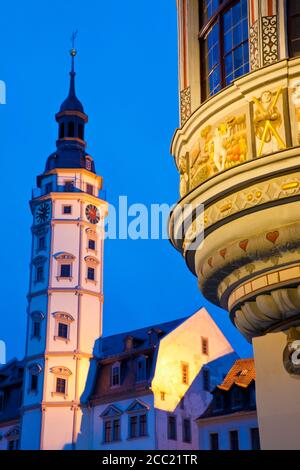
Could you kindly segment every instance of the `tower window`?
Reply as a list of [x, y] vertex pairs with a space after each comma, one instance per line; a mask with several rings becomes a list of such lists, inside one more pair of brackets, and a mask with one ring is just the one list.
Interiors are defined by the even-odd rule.
[[91, 195], [95, 194], [94, 193], [94, 189], [93, 185], [87, 183], [86, 186], [86, 192]]
[[74, 181], [66, 181], [64, 187], [65, 192], [73, 192], [74, 190]]
[[71, 214], [72, 212], [72, 206], [70, 205], [66, 205], [64, 206], [63, 207], [63, 214]]
[[88, 267], [87, 272], [87, 279], [93, 281], [95, 280], [95, 269], [91, 267]]
[[57, 377], [56, 382], [56, 393], [65, 395], [66, 393], [66, 379], [64, 378]]
[[171, 440], [177, 440], [177, 423], [176, 416], [169, 416], [168, 419], [168, 439]]
[[84, 129], [83, 124], [79, 123], [78, 126], [78, 135], [79, 139], [84, 140]]
[[64, 123], [61, 123], [59, 127], [59, 139], [63, 139], [65, 135], [65, 128]]
[[52, 182], [50, 182], [46, 184], [45, 187], [45, 194], [50, 194], [48, 193], [52, 192], [52, 186], [53, 188]]
[[38, 250], [44, 250], [46, 246], [45, 242], [46, 238], [43, 236], [39, 238], [38, 241]]
[[44, 279], [44, 267], [42, 266], [37, 266], [36, 271], [36, 282], [42, 282]]
[[242, 75], [249, 71], [248, 21], [247, 0], [234, 0], [225, 2], [221, 0], [202, 0], [200, 4], [202, 21], [201, 28], [199, 35], [200, 39], [202, 88], [202, 99], [204, 100], [213, 95]]
[[61, 264], [60, 277], [65, 278], [70, 278], [71, 276], [71, 265], [69, 264]]
[[164, 391], [161, 391], [160, 394], [161, 401], [165, 401], [165, 399], [166, 395]]
[[33, 324], [33, 337], [36, 338], [40, 338], [41, 332], [41, 322], [39, 321], [34, 321]]
[[88, 249], [95, 251], [96, 247], [96, 241], [92, 239], [89, 239], [88, 242]]
[[68, 124], [68, 137], [72, 138], [74, 137], [74, 133], [75, 129], [74, 122], [72, 121], [71, 120]]
[[58, 337], [66, 339], [68, 339], [69, 328], [68, 324], [62, 323], [58, 323]]
[[38, 376], [35, 374], [31, 374], [30, 379], [30, 391], [32, 392], [36, 392], [38, 388]]

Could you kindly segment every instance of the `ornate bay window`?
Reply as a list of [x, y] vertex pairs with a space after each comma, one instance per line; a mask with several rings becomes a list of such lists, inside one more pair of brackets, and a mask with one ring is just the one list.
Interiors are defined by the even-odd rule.
[[249, 71], [248, 19], [247, 6], [247, 0], [202, 0], [200, 11], [200, 30], [199, 34], [201, 57], [202, 99], [203, 101], [216, 93], [236, 79]]

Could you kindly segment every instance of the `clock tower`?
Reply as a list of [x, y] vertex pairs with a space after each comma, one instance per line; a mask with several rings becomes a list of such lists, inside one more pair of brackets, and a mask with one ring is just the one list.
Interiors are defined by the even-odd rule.
[[71, 51], [72, 63], [69, 94], [56, 115], [58, 134], [55, 152], [49, 156], [44, 172], [37, 178], [38, 189], [33, 194], [30, 205], [33, 216], [32, 235], [32, 251], [30, 267], [30, 281], [28, 297], [25, 380], [23, 394], [21, 436], [21, 449], [67, 449], [88, 448], [88, 443], [84, 442], [89, 419], [86, 400], [93, 378], [93, 359], [102, 330], [103, 282], [103, 259], [104, 219], [107, 212], [107, 203], [98, 196], [102, 186], [102, 178], [96, 174], [94, 159], [86, 152], [85, 129], [88, 118], [75, 92], [75, 81], [74, 60], [77, 52], [73, 47]]

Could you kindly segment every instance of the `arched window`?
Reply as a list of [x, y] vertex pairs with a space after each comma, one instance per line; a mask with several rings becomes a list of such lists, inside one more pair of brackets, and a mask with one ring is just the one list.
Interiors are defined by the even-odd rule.
[[59, 139], [63, 139], [65, 135], [65, 128], [64, 123], [61, 123], [59, 127]]
[[72, 121], [71, 120], [68, 124], [68, 137], [74, 137], [74, 122]]
[[202, 101], [213, 95], [231, 83], [231, 82], [249, 71], [248, 19], [247, 0], [200, 0], [200, 33], [199, 33], [201, 57], [201, 87]]
[[295, 57], [300, 56], [300, 4], [299, 0], [287, 0], [287, 13], [288, 23], [287, 27], [288, 31], [289, 49], [289, 57]]

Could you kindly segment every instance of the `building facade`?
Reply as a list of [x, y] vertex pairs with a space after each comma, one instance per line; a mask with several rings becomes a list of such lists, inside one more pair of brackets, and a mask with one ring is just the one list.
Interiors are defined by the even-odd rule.
[[107, 204], [101, 197], [102, 178], [97, 175], [93, 158], [86, 150], [85, 128], [88, 118], [75, 92], [75, 78], [74, 61], [77, 51], [71, 50], [72, 63], [69, 94], [56, 115], [58, 134], [55, 151], [47, 160], [45, 170], [37, 179], [37, 189], [33, 191], [30, 205], [33, 217], [29, 291], [28, 296], [26, 349], [24, 362], [15, 360], [0, 369], [0, 449], [43, 450], [110, 449], [197, 449], [199, 445], [196, 417], [208, 406], [211, 398], [210, 388], [220, 382], [222, 376], [237, 357], [231, 346], [205, 309], [187, 318], [102, 339], [104, 219], [107, 213]]
[[224, 379], [212, 392], [213, 398], [209, 406], [197, 421], [199, 428], [199, 436], [200, 442], [199, 447], [204, 450], [260, 450], [259, 432], [256, 408], [255, 383], [255, 369], [253, 359], [239, 359], [234, 364]]
[[[73, 449], [84, 450], [198, 450], [200, 443], [196, 418], [207, 409], [212, 398], [210, 391], [216, 387], [236, 360], [238, 356], [206, 310], [202, 309], [190, 317], [108, 337], [104, 337], [98, 342], [91, 368], [89, 394], [80, 400], [80, 420]], [[23, 395], [26, 391], [26, 363], [15, 360], [0, 369], [0, 450], [24, 450], [22, 436], [27, 428], [23, 428], [24, 414], [29, 424], [28, 410], [23, 405]], [[65, 411], [62, 405], [56, 412], [56, 423], [44, 427], [44, 440], [48, 443], [47, 448], [51, 450], [70, 449], [68, 441], [69, 435], [64, 426], [61, 435], [59, 428], [64, 419]], [[26, 449], [35, 449], [35, 442], [34, 438], [31, 445], [26, 441]], [[59, 443], [55, 433], [61, 437]], [[36, 418], [33, 414], [33, 426]]]
[[[172, 143], [172, 152], [180, 177], [180, 199], [170, 217], [170, 238], [174, 246], [183, 256], [190, 270], [197, 276], [200, 290], [209, 301], [227, 310], [233, 323], [254, 346], [257, 374], [256, 389], [262, 448], [299, 448], [296, 429], [300, 417], [299, 390], [299, 334], [300, 317], [299, 210], [300, 175], [299, 170], [299, 124], [300, 44], [298, 23], [300, 14], [300, 3], [295, 0], [223, 0], [178, 0], [180, 101], [180, 127], [176, 130]], [[273, 385], [270, 400], [270, 381]], [[282, 401], [283, 390], [287, 399]]]
[[70, 75], [70, 90], [67, 98], [62, 104], [56, 118], [58, 125], [57, 150], [47, 159], [45, 171], [37, 178], [38, 189], [34, 192], [30, 205], [33, 216], [32, 235], [32, 251], [28, 300], [28, 316], [21, 431], [21, 449], [33, 449], [74, 448], [81, 425], [83, 412], [82, 405], [89, 386], [90, 359], [94, 357], [95, 342], [102, 336], [102, 308], [103, 226], [108, 204], [98, 196], [103, 181], [96, 173], [93, 159], [86, 151], [85, 128], [88, 118], [75, 92], [75, 82], [74, 59], [77, 51], [71, 50], [72, 68]]

